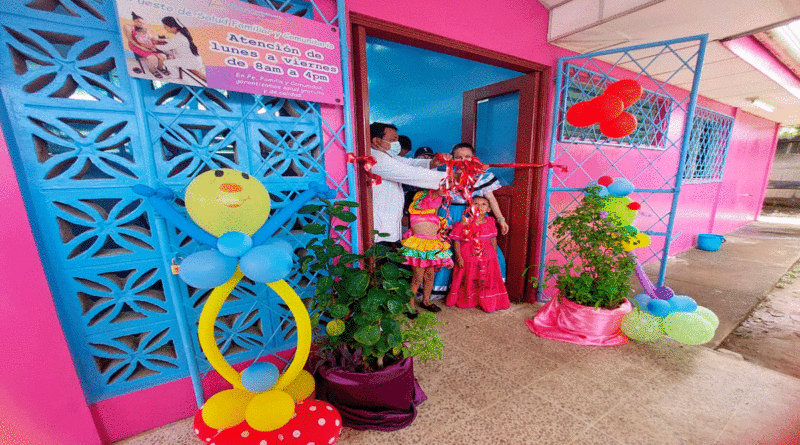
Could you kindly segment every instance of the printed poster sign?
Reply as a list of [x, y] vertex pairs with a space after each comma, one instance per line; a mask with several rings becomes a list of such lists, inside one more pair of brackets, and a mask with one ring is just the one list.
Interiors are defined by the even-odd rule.
[[301, 100], [341, 105], [343, 96], [338, 27], [234, 0], [174, 0], [164, 3], [147, 0], [116, 0], [123, 43], [128, 52], [127, 67], [129, 75], [140, 78]]

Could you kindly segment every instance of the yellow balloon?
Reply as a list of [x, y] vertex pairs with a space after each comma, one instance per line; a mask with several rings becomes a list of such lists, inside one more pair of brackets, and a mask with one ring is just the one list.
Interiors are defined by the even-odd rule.
[[311, 395], [315, 388], [315, 382], [313, 376], [307, 370], [302, 370], [295, 379], [284, 388], [284, 391], [290, 395], [296, 403], [300, 403]]
[[256, 395], [247, 406], [244, 416], [248, 424], [253, 428], [259, 431], [272, 431], [283, 426], [290, 421], [295, 411], [295, 405], [294, 401], [290, 395], [283, 391], [277, 390], [271, 390]]
[[187, 188], [184, 199], [188, 213], [196, 224], [217, 238], [228, 231], [238, 231], [252, 236], [266, 221], [270, 210], [270, 199], [266, 188], [255, 178], [237, 170], [224, 168], [206, 172], [193, 179]]
[[240, 373], [235, 370], [227, 361], [224, 357], [217, 344], [214, 332], [214, 325], [223, 304], [232, 291], [236, 286], [243, 276], [243, 274], [238, 267], [233, 276], [225, 283], [215, 288], [210, 295], [204, 306], [198, 321], [198, 337], [201, 348], [211, 366], [227, 381], [236, 388], [243, 389]]
[[635, 236], [631, 236], [627, 241], [622, 242], [623, 249], [626, 251], [631, 251], [638, 248], [642, 248], [646, 247], [650, 245], [651, 241], [650, 237], [646, 233], [639, 232]]
[[285, 280], [281, 280], [266, 284], [280, 296], [291, 312], [295, 320], [297, 331], [297, 345], [293, 360], [275, 384], [274, 389], [283, 389], [296, 378], [303, 369], [307, 361], [310, 351], [312, 337], [311, 332], [311, 327], [309, 314], [307, 309], [298, 295], [290, 285]]
[[212, 396], [205, 404], [202, 409], [201, 414], [203, 420], [209, 427], [217, 429], [226, 429], [237, 425], [245, 420], [245, 409], [256, 394], [243, 389], [228, 389], [220, 392]]

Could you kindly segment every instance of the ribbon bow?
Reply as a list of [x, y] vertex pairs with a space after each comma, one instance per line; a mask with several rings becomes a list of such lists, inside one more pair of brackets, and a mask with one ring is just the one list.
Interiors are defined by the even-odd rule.
[[382, 183], [382, 178], [378, 175], [371, 172], [373, 166], [377, 163], [376, 159], [372, 156], [356, 156], [352, 153], [346, 153], [346, 162], [354, 164], [358, 162], [364, 162], [363, 168], [368, 179], [371, 185], [378, 185]]

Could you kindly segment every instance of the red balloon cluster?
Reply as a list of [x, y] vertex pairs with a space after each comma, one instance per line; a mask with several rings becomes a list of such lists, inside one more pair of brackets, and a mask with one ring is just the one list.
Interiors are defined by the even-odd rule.
[[567, 110], [566, 118], [569, 123], [576, 127], [587, 127], [599, 123], [601, 132], [609, 138], [621, 138], [630, 134], [634, 131], [638, 123], [636, 118], [633, 114], [623, 111], [641, 97], [643, 89], [637, 81], [629, 79], [625, 79], [613, 83], [608, 86], [602, 95], [598, 96], [591, 100], [579, 102], [575, 104]]

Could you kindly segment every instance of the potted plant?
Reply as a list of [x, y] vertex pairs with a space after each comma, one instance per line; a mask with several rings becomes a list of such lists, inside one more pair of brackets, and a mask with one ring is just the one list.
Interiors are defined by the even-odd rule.
[[335, 222], [340, 221], [348, 223], [357, 219], [348, 209], [359, 204], [347, 201], [333, 202], [322, 200], [324, 204], [305, 206], [300, 212], [322, 214], [327, 224], [313, 223], [304, 226], [305, 232], [316, 236], [307, 245], [307, 254], [300, 259], [300, 270], [315, 273], [317, 286], [309, 307], [315, 332], [317, 398], [329, 401], [340, 411], [345, 425], [357, 429], [395, 430], [408, 426], [416, 416], [416, 406], [426, 398], [413, 375], [413, 356], [425, 360], [442, 356], [443, 343], [435, 326], [440, 323], [432, 313], [421, 313], [413, 319], [409, 318], [412, 294], [409, 288], [410, 272], [398, 265], [406, 259], [385, 245], [374, 244], [362, 254], [349, 252], [338, 242], [339, 234], [348, 227]]
[[622, 245], [632, 237], [619, 213], [630, 211], [619, 198], [605, 197], [598, 194], [602, 187], [588, 187], [581, 203], [576, 207], [563, 213], [554, 219], [550, 225], [557, 240], [556, 248], [565, 258], [560, 261], [553, 260], [546, 267], [547, 274], [553, 278], [559, 294], [543, 306], [532, 319], [527, 320], [528, 327], [539, 336], [580, 344], [608, 346], [626, 343], [628, 339], [619, 330], [621, 318], [633, 308], [627, 298], [631, 294], [630, 277], [635, 269], [635, 262]]

